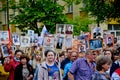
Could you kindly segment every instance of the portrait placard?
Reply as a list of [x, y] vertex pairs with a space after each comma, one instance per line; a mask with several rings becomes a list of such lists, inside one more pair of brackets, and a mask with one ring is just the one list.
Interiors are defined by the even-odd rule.
[[2, 51], [3, 57], [5, 57], [9, 56], [9, 53], [7, 45], [1, 45], [1, 49]]
[[16, 53], [14, 52], [18, 49], [17, 48], [16, 46], [12, 46], [10, 47], [13, 53]]
[[114, 38], [113, 34], [107, 34], [106, 37], [105, 41], [106, 39], [106, 47], [114, 47]]
[[56, 33], [61, 34], [65, 34], [65, 25], [63, 24], [56, 24]]
[[90, 32], [86, 32], [84, 33], [85, 37], [85, 40], [90, 40], [91, 38], [91, 33]]
[[8, 31], [0, 31], [0, 44], [8, 44], [9, 42], [9, 36]]
[[74, 50], [78, 51], [80, 42], [79, 40], [73, 39], [72, 44], [72, 50]]
[[34, 43], [37, 43], [38, 41], [38, 34], [36, 32], [34, 35]]
[[56, 45], [56, 49], [63, 49], [64, 41], [65, 37], [60, 36], [59, 38], [58, 36], [57, 44]]
[[93, 38], [95, 38], [103, 36], [103, 29], [100, 27], [95, 27], [92, 32], [93, 32]]
[[30, 45], [30, 37], [28, 36], [21, 36], [21, 47], [29, 47]]
[[103, 43], [101, 39], [92, 39], [90, 40], [89, 41], [89, 49], [92, 50], [97, 50], [102, 48], [103, 47]]
[[120, 36], [117, 36], [117, 43], [120, 44]]
[[14, 45], [20, 45], [20, 35], [13, 33], [12, 36], [12, 41]]
[[65, 48], [72, 48], [72, 35], [66, 35], [65, 42]]
[[86, 45], [84, 44], [80, 44], [79, 46], [79, 50], [77, 50], [81, 53], [82, 52], [86, 52]]
[[73, 32], [73, 25], [69, 24], [66, 24], [65, 30], [65, 34], [72, 34]]
[[43, 46], [46, 47], [53, 47], [54, 49], [54, 36], [46, 36], [45, 35], [44, 40]]
[[28, 36], [34, 36], [34, 30], [28, 30]]

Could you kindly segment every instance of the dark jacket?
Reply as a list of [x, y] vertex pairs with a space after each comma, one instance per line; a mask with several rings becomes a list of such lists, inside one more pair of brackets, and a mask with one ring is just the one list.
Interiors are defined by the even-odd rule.
[[61, 63], [61, 69], [65, 70], [64, 69], [65, 65], [70, 62], [70, 59], [69, 58], [65, 58]]
[[[20, 64], [16, 67], [14, 75], [14, 80], [23, 80], [22, 71], [23, 67], [22, 64]], [[33, 75], [34, 74], [32, 66], [29, 64], [27, 64], [27, 67], [29, 71], [29, 75], [32, 74]], [[32, 79], [31, 78], [31, 80], [32, 80]]]

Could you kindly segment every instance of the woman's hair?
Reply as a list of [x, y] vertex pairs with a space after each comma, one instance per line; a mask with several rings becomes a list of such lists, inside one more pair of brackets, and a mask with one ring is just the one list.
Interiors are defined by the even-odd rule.
[[57, 54], [52, 50], [49, 50], [45, 51], [44, 55], [45, 53], [45, 56], [46, 58], [49, 52], [53, 52], [54, 56]]
[[23, 54], [25, 53], [21, 50], [16, 50], [15, 52], [15, 56], [18, 52], [21, 52]]
[[29, 62], [29, 58], [26, 54], [22, 54], [20, 57], [20, 61], [25, 58], [27, 60], [27, 64]]
[[107, 64], [111, 64], [112, 62], [111, 58], [107, 56], [101, 55], [99, 55], [96, 59], [96, 68], [99, 72], [100, 71], [103, 69], [102, 66], [102, 65]]

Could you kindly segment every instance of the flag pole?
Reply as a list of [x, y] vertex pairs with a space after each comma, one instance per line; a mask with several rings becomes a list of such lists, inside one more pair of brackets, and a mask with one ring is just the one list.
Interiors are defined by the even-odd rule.
[[9, 4], [8, 0], [7, 1], [7, 26], [8, 30], [9, 42], [11, 41], [10, 37], [10, 33], [9, 20]]

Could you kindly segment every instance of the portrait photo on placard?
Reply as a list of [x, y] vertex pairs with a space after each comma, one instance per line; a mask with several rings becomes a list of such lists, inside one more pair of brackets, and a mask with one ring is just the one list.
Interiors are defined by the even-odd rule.
[[65, 30], [65, 34], [72, 34], [73, 32], [73, 25], [67, 24], [66, 25]]
[[66, 38], [63, 37], [58, 37], [57, 44], [56, 45], [56, 49], [62, 49], [64, 43], [64, 39]]
[[86, 32], [84, 33], [85, 37], [85, 40], [90, 40], [91, 38], [91, 33], [90, 32]]
[[28, 36], [34, 36], [34, 30], [28, 30]]
[[54, 47], [54, 36], [46, 36], [44, 37], [44, 41], [43, 45], [46, 47]]
[[11, 49], [14, 54], [17, 49], [17, 47], [15, 46], [11, 46], [10, 49]]
[[65, 25], [63, 24], [56, 24], [56, 33], [63, 34], [65, 33]]
[[65, 48], [71, 48], [72, 46], [72, 35], [66, 35], [65, 40]]
[[0, 43], [5, 44], [9, 43], [9, 36], [8, 31], [0, 31]]
[[9, 53], [7, 45], [1, 45], [1, 49], [2, 51], [3, 57], [5, 57], [9, 56]]
[[114, 38], [113, 34], [107, 34], [106, 37], [106, 46], [109, 47], [114, 47]]
[[95, 27], [93, 30], [93, 38], [97, 38], [98, 37], [103, 36], [103, 29], [100, 27]]
[[79, 47], [78, 51], [81, 52], [86, 52], [86, 45], [84, 44], [80, 44]]
[[38, 34], [34, 34], [34, 43], [37, 43], [38, 41]]
[[21, 36], [21, 47], [29, 47], [30, 45], [30, 37], [26, 36]]
[[120, 36], [117, 36], [117, 43], [120, 44]]
[[92, 39], [90, 40], [89, 41], [89, 46], [90, 50], [97, 50], [102, 48], [103, 47], [103, 43], [101, 39]]
[[80, 42], [80, 40], [73, 39], [72, 42], [72, 50], [78, 50]]
[[20, 35], [16, 34], [12, 34], [12, 41], [14, 45], [20, 45]]

